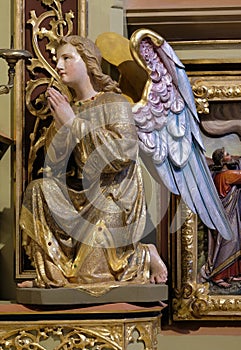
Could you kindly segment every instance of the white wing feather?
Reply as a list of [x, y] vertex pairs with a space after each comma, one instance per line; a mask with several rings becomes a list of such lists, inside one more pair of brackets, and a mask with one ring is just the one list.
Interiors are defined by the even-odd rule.
[[204, 156], [204, 148], [199, 129], [199, 122], [192, 90], [187, 76], [184, 67], [169, 44], [156, 33], [149, 30], [142, 29], [135, 31], [130, 40], [130, 47], [133, 58], [148, 72], [149, 77], [141, 100], [132, 107], [143, 158], [148, 158], [148, 164], [154, 166], [155, 170], [159, 177], [160, 181], [164, 183], [170, 191], [181, 196], [184, 201], [193, 212], [198, 214], [203, 222], [211, 229], [217, 229], [224, 238], [231, 239], [232, 233], [226, 214], [220, 201]]

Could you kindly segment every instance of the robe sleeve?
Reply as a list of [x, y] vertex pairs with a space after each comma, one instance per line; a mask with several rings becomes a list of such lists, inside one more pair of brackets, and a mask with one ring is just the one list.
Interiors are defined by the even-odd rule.
[[215, 176], [214, 181], [215, 185], [220, 196], [224, 198], [230, 191], [232, 187], [232, 186], [241, 184], [241, 171], [239, 170], [228, 170], [224, 172], [221, 172]]
[[231, 185], [236, 185], [241, 184], [241, 171], [239, 170], [230, 170], [226, 180], [227, 183]]
[[138, 153], [138, 145], [136, 129], [133, 121], [131, 108], [129, 102], [123, 103], [106, 104], [96, 109], [96, 111], [91, 111], [91, 115], [85, 119], [77, 117], [74, 121], [72, 127], [72, 132], [81, 153], [81, 158], [84, 165], [84, 170], [85, 174], [88, 178], [92, 179], [103, 174], [116, 173], [121, 172], [124, 168], [128, 167], [131, 162], [136, 162]]
[[53, 121], [48, 130], [46, 135], [45, 148], [45, 168], [49, 167], [55, 175], [61, 173], [65, 173], [67, 165], [68, 160], [73, 149], [73, 140], [71, 131], [68, 127], [63, 127], [59, 130], [56, 129]]

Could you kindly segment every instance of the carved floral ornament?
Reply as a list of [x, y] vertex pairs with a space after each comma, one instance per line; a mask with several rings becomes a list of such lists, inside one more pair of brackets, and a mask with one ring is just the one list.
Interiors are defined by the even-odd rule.
[[201, 319], [206, 320], [219, 319], [224, 319], [232, 317], [240, 317], [241, 309], [241, 302], [240, 297], [231, 295], [227, 297], [222, 297], [218, 295], [209, 295], [209, 288], [208, 284], [199, 284], [195, 282], [190, 282], [183, 285], [181, 290], [175, 290], [175, 297], [172, 302], [173, 302], [173, 320], [188, 320]]
[[13, 330], [4, 329], [4, 334], [0, 334], [0, 350], [5, 350], [9, 349], [16, 350], [23, 350], [39, 349], [46, 350], [50, 348], [55, 350], [66, 349], [89, 349], [122, 350], [127, 349], [129, 345], [143, 347], [147, 350], [153, 350], [157, 349], [157, 335], [159, 331], [159, 320], [143, 320], [135, 322], [131, 321], [125, 323], [109, 321], [105, 325], [95, 324], [95, 321], [91, 322], [91, 325], [85, 325], [81, 326], [78, 324], [62, 324], [58, 326], [52, 325], [40, 325], [19, 327], [15, 326]]
[[225, 77], [223, 77], [223, 80], [212, 78], [211, 79], [204, 77], [206, 78], [190, 78], [192, 89], [195, 99], [197, 110], [199, 114], [209, 114], [209, 102], [212, 101], [241, 100], [241, 84], [237, 84], [236, 81], [237, 80], [229, 81], [225, 84]]
[[[33, 130], [29, 136], [30, 140], [30, 145], [28, 167], [28, 181], [30, 181], [32, 177], [33, 165], [38, 151], [43, 145], [46, 131], [46, 127], [41, 125], [41, 121], [52, 119], [46, 100], [45, 92], [47, 87], [51, 85], [56, 87], [70, 98], [70, 94], [68, 88], [62, 84], [56, 71], [51, 64], [51, 63], [52, 60], [53, 66], [56, 60], [55, 54], [56, 52], [56, 46], [59, 40], [65, 35], [71, 34], [73, 30], [73, 22], [74, 14], [72, 10], [63, 14], [61, 3], [66, 0], [41, 0], [42, 3], [48, 7], [48, 11], [43, 12], [37, 18], [35, 10], [30, 11], [30, 19], [26, 22], [32, 25], [32, 44], [34, 53], [34, 57], [31, 61], [31, 65], [28, 68], [31, 79], [27, 81], [26, 88], [26, 107], [30, 113], [35, 119]], [[46, 40], [47, 38], [47, 43], [45, 47], [45, 53], [41, 51], [41, 41]], [[45, 56], [48, 51], [50, 55], [51, 61], [48, 61]], [[39, 70], [41, 70], [41, 76], [37, 75]], [[32, 97], [37, 95], [37, 97]], [[41, 136], [39, 137], [39, 132]]]

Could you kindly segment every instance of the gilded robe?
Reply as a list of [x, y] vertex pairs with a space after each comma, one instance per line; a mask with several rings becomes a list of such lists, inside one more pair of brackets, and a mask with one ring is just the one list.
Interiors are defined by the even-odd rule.
[[146, 216], [146, 207], [141, 170], [138, 158], [138, 141], [130, 104], [123, 96], [113, 93], [100, 93], [96, 98], [85, 103], [76, 103], [72, 105], [76, 115], [71, 128], [62, 127], [58, 132], [52, 124], [47, 132], [46, 141], [45, 176], [41, 179], [33, 180], [26, 189], [21, 212], [20, 223], [23, 234], [23, 245], [36, 270], [35, 286], [44, 288], [59, 287], [71, 287], [80, 288], [96, 296], [104, 293], [111, 288], [124, 283], [148, 283], [150, 271], [150, 258], [148, 246], [140, 243], [144, 231]]

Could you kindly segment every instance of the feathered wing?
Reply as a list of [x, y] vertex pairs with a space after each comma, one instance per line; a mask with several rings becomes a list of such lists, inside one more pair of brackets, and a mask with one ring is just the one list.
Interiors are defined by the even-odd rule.
[[232, 232], [222, 204], [219, 198], [208, 167], [206, 161], [204, 153], [205, 152], [199, 129], [199, 120], [197, 114], [192, 90], [184, 67], [169, 44], [155, 32], [147, 29], [141, 29], [133, 33], [130, 42], [130, 49], [135, 61], [147, 71], [149, 77], [143, 92], [141, 100], [133, 105], [133, 111], [139, 139], [141, 155], [151, 173], [162, 182], [173, 193], [181, 196], [183, 200], [190, 209], [199, 216], [203, 223], [211, 229], [217, 229], [225, 239], [231, 239]]

